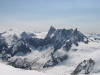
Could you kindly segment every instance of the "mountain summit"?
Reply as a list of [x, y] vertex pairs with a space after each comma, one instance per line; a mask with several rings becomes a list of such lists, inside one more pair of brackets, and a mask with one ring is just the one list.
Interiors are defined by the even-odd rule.
[[52, 25], [49, 30], [47, 35], [45, 36], [48, 37], [52, 37], [56, 30]]

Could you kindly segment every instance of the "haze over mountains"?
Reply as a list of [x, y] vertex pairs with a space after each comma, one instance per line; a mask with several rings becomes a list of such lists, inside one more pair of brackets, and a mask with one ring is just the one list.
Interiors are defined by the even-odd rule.
[[[30, 32], [15, 30], [11, 29], [4, 31], [6, 30], [1, 30], [0, 33], [0, 58], [9, 65], [13, 66], [13, 67], [22, 69], [31, 70], [35, 70], [43, 72], [48, 73], [59, 75], [68, 75], [73, 74], [71, 75], [88, 74], [100, 74], [100, 61], [99, 57], [100, 53], [100, 34], [88, 34], [86, 35], [81, 32], [76, 28], [77, 29], [56, 29], [52, 25], [48, 31], [49, 32], [39, 32], [41, 33], [34, 32]], [[58, 71], [59, 69], [59, 73]]]

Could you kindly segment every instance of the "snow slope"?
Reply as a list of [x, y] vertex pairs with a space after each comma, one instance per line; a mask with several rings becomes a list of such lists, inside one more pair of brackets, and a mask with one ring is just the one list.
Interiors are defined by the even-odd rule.
[[51, 74], [47, 74], [40, 72], [32, 70], [24, 70], [15, 68], [5, 64], [1, 63], [0, 64], [0, 75], [49, 75]]

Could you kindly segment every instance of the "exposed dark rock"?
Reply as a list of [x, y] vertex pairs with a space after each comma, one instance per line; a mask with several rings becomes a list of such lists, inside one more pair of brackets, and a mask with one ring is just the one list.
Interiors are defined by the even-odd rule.
[[54, 52], [58, 50], [59, 49], [64, 45], [65, 41], [62, 41], [62, 42], [58, 40], [54, 43]]
[[21, 53], [25, 54], [32, 51], [30, 50], [29, 46], [27, 46], [25, 42], [22, 40], [20, 40], [16, 42], [12, 47], [8, 49], [6, 53], [8, 54], [12, 54], [10, 55], [13, 56], [19, 52], [23, 52]]
[[84, 62], [79, 63], [79, 64], [72, 74], [73, 75], [77, 75], [82, 72], [84, 74], [88, 74], [93, 70], [95, 63], [95, 61], [91, 59], [87, 60], [82, 61]]
[[21, 59], [22, 58], [18, 58], [13, 62], [11, 62], [10, 60], [9, 65], [15, 66], [13, 67], [24, 69], [28, 69], [30, 66], [30, 62], [27, 61], [27, 58]]
[[56, 66], [59, 62], [62, 62], [68, 58], [68, 56], [67, 55], [63, 55], [65, 56], [55, 58], [53, 55], [53, 53], [51, 53], [51, 60], [49, 60], [44, 64], [43, 68]]
[[68, 51], [69, 51], [72, 45], [72, 42], [71, 41], [67, 41], [64, 47], [63, 48], [67, 50]]
[[40, 46], [44, 46], [49, 44], [53, 44], [52, 43], [51, 37], [50, 39], [49, 37], [44, 39], [35, 38], [31, 38], [27, 39], [29, 43], [29, 45], [31, 45], [36, 48]]
[[[89, 41], [88, 41], [88, 38], [83, 34], [80, 31], [77, 30], [77, 28], [74, 30], [73, 29], [66, 30], [66, 29], [58, 29], [56, 30], [54, 29], [54, 32], [50, 32], [52, 27], [51, 27], [47, 35], [49, 35], [49, 33], [52, 33], [50, 35], [52, 35], [52, 37], [51, 36], [49, 36], [52, 40], [54, 45], [54, 52], [61, 48], [63, 45], [66, 44], [66, 46], [65, 46], [67, 48], [67, 50], [70, 49], [70, 47], [71, 47], [72, 43], [75, 44], [76, 46], [78, 46], [78, 42], [84, 42], [84, 43], [88, 43]], [[71, 40], [69, 41], [69, 44], [67, 40]], [[47, 36], [46, 37], [47, 38]], [[85, 40], [84, 40], [85, 39]], [[67, 41], [67, 42], [66, 41]], [[71, 42], [70, 41], [71, 41]], [[67, 47], [68, 47], [68, 48]]]
[[46, 38], [51, 37], [53, 33], [54, 34], [56, 30], [52, 25], [49, 30], [47, 36], [46, 34]]
[[72, 41], [79, 42], [85, 42], [83, 43], [87, 42], [88, 44], [88, 39], [84, 34], [77, 30], [77, 27], [72, 34]]
[[31, 33], [26, 33], [25, 31], [23, 32], [22, 32], [21, 36], [24, 40], [27, 39], [31, 38], [33, 36], [37, 36], [35, 34]]
[[8, 61], [11, 57], [11, 55], [7, 54], [2, 54], [2, 57], [1, 57], [3, 61]]
[[7, 44], [5, 40], [1, 35], [0, 38], [0, 53], [4, 50], [8, 48]]

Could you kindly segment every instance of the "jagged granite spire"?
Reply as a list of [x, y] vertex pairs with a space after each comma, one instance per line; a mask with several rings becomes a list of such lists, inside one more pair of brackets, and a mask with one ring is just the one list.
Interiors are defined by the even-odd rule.
[[56, 30], [52, 25], [50, 28], [51, 31], [51, 29]]
[[52, 37], [52, 34], [54, 34], [56, 30], [53, 26], [51, 26], [46, 37]]
[[75, 30], [77, 33], [77, 28]]
[[74, 31], [74, 33], [77, 33], [78, 32], [77, 27]]

